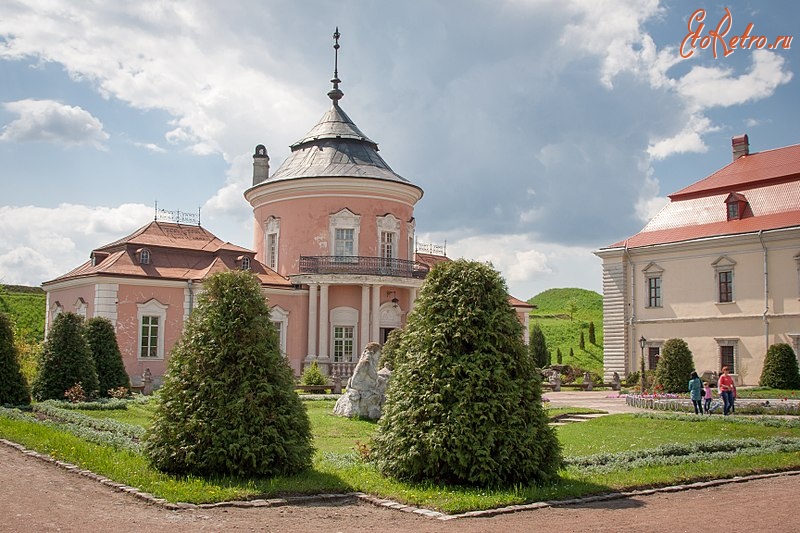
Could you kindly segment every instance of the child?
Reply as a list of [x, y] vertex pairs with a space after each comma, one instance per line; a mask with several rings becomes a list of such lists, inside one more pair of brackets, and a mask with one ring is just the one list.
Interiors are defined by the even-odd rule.
[[704, 400], [704, 410], [705, 414], [709, 414], [710, 408], [712, 402], [713, 394], [709, 382], [704, 382], [704, 386], [703, 390], [704, 394], [703, 396]]

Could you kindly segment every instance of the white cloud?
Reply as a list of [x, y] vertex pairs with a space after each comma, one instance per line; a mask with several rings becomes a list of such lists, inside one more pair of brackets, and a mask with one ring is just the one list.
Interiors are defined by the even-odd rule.
[[687, 99], [691, 107], [698, 110], [714, 107], [727, 107], [761, 99], [771, 96], [778, 86], [789, 82], [794, 74], [785, 69], [786, 63], [785, 59], [776, 53], [763, 50], [754, 50], [752, 54], [752, 65], [747, 73], [737, 76], [731, 68], [695, 66], [684, 76], [677, 81], [677, 92]]
[[156, 144], [152, 143], [134, 142], [133, 144], [136, 146], [155, 153], [164, 153], [167, 151], [161, 147]]
[[72, 106], [49, 100], [40, 100], [26, 99], [2, 104], [5, 109], [19, 117], [5, 126], [0, 134], [0, 141], [29, 142], [47, 142], [68, 145], [89, 145], [103, 150], [103, 144], [109, 137], [100, 121], [89, 112], [77, 106]]
[[3, 283], [31, 285], [38, 285], [43, 281], [55, 278], [78, 266], [87, 260], [92, 249], [114, 241], [134, 231], [153, 219], [153, 207], [135, 204], [126, 204], [113, 208], [62, 204], [56, 208], [0, 206], [0, 279]]
[[703, 135], [719, 130], [719, 127], [713, 126], [710, 119], [702, 115], [696, 114], [690, 116], [684, 129], [672, 137], [651, 142], [647, 150], [648, 154], [655, 160], [660, 160], [674, 154], [683, 153], [701, 153], [705, 152], [709, 149], [703, 140]]

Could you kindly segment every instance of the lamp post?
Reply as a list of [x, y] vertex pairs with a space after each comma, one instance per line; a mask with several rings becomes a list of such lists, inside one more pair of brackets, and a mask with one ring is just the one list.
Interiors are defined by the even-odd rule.
[[647, 342], [646, 338], [643, 336], [639, 339], [639, 343], [641, 348], [640, 372], [641, 390], [641, 394], [644, 395], [645, 391], [645, 373], [644, 350]]

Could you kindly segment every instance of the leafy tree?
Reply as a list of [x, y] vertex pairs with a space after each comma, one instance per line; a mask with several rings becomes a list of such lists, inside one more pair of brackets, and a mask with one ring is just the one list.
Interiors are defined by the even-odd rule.
[[770, 346], [767, 352], [759, 383], [760, 386], [769, 387], [779, 389], [800, 389], [800, 371], [796, 357], [792, 348], [789, 344], [783, 343], [778, 343]]
[[316, 360], [303, 370], [300, 379], [300, 383], [303, 385], [328, 385], [328, 378], [321, 371]]
[[671, 393], [686, 392], [690, 375], [695, 369], [692, 353], [683, 339], [674, 338], [666, 341], [662, 347], [661, 354], [655, 371], [654, 382], [654, 387], [663, 388], [664, 392]]
[[589, 343], [593, 345], [597, 345], [596, 340], [595, 328], [594, 323], [593, 321], [590, 321], [589, 326], [588, 337]]
[[205, 281], [195, 309], [186, 324], [181, 338], [172, 352], [152, 424], [144, 449], [153, 465], [163, 471], [179, 474], [253, 476], [291, 475], [310, 467], [313, 453], [309, 420], [294, 387], [293, 372], [281, 353], [277, 333], [270, 320], [270, 311], [257, 277], [248, 271], [231, 271], [214, 274]]
[[67, 390], [79, 383], [90, 397], [98, 393], [98, 379], [91, 351], [87, 340], [83, 318], [75, 313], [63, 312], [56, 316], [43, 347], [40, 365], [40, 371], [33, 385], [33, 397], [40, 401], [48, 399], [64, 400], [64, 395]]
[[14, 338], [12, 323], [10, 317], [4, 313], [0, 313], [0, 405], [26, 405], [30, 403], [30, 392], [28, 384], [21, 370]]
[[403, 480], [487, 486], [508, 486], [517, 483], [536, 483], [554, 478], [561, 464], [560, 446], [541, 403], [541, 385], [533, 362], [524, 345], [521, 325], [508, 301], [506, 284], [491, 265], [462, 260], [436, 264], [426, 279], [402, 336], [402, 357], [397, 358], [388, 389], [383, 417], [379, 421], [372, 455], [380, 472]]
[[535, 323], [531, 328], [529, 346], [530, 355], [534, 364], [539, 368], [544, 368], [550, 365], [550, 356], [546, 344], [546, 340], [539, 324]]
[[86, 335], [91, 351], [98, 377], [99, 395], [104, 398], [109, 396], [108, 391], [121, 387], [130, 388], [129, 377], [125, 369], [113, 325], [106, 317], [94, 317], [86, 321]]
[[585, 343], [585, 339], [583, 331], [581, 329], [580, 333], [580, 337], [579, 344], [580, 349], [585, 351], [586, 347]]
[[563, 357], [560, 348], [557, 348], [556, 356], [557, 364], [559, 365], [563, 364]]
[[575, 313], [577, 312], [578, 306], [576, 299], [572, 298], [568, 301], [567, 306], [567, 308], [570, 319], [571, 320], [575, 319], [574, 318]]

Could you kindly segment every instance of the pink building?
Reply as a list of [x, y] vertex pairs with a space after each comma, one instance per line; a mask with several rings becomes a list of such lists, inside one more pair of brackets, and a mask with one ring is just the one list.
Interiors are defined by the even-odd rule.
[[[140, 385], [143, 372], [149, 368], [157, 385], [166, 368], [169, 352], [179, 337], [205, 277], [220, 270], [250, 269], [261, 279], [281, 341], [281, 348], [296, 373], [315, 360], [326, 373], [349, 376], [363, 348], [371, 341], [383, 343], [390, 331], [404, 325], [424, 278], [433, 264], [447, 259], [443, 250], [416, 254], [414, 207], [423, 195], [422, 189], [395, 173], [378, 153], [378, 145], [361, 132], [338, 104], [343, 95], [336, 73], [328, 95], [333, 105], [304, 137], [291, 146], [291, 154], [271, 176], [267, 151], [263, 144], [255, 147], [252, 185], [244, 195], [253, 208], [254, 222], [253, 251], [221, 241], [201, 226], [156, 220], [125, 238], [92, 251], [90, 261], [70, 272], [42, 285], [47, 293], [47, 325], [59, 311], [73, 311], [88, 317], [105, 316], [113, 321], [126, 367], [134, 385]], [[527, 342], [529, 304], [509, 298], [525, 327]]]

